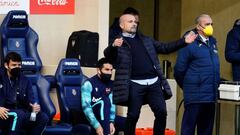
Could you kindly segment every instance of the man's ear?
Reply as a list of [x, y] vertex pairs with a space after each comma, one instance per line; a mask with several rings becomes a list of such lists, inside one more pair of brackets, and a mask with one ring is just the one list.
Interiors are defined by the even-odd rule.
[[122, 30], [124, 28], [123, 23], [120, 23], [119, 25]]
[[198, 23], [196, 26], [196, 30], [200, 30], [200, 27]]
[[97, 68], [97, 73], [100, 74], [101, 72], [99, 68]]
[[4, 66], [7, 70], [8, 68], [8, 67], [7, 63], [4, 63]]

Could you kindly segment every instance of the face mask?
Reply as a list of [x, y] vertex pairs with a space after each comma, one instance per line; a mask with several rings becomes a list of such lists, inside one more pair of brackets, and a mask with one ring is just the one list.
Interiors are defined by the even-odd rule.
[[212, 25], [210, 25], [206, 26], [203, 30], [203, 31], [206, 36], [212, 36], [213, 34], [213, 29]]
[[11, 76], [15, 78], [19, 76], [20, 74], [21, 69], [19, 68], [14, 68], [10, 70], [10, 74], [13, 75]]
[[106, 74], [102, 72], [101, 71], [100, 77], [103, 82], [107, 82], [110, 81], [111, 77], [112, 74]]

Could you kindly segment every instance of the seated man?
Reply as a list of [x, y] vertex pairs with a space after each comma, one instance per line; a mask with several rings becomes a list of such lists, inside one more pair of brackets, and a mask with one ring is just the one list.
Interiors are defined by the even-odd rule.
[[84, 83], [81, 89], [81, 94], [82, 104], [83, 110], [89, 122], [93, 129], [93, 134], [101, 135], [105, 135], [114, 134], [115, 130], [114, 124], [115, 114], [115, 106], [112, 102], [112, 92], [111, 90], [112, 86], [112, 82], [111, 78], [113, 66], [109, 60], [105, 58], [103, 58], [98, 61], [97, 68], [97, 74], [86, 81]]
[[43, 131], [48, 121], [48, 116], [44, 113], [40, 111], [40, 105], [36, 103], [36, 99], [34, 96], [31, 82], [20, 72], [21, 64], [21, 56], [15, 52], [11, 52], [7, 54], [4, 63], [4, 68], [0, 68], [0, 128], [4, 135], [10, 135], [8, 134], [15, 135], [20, 135], [20, 129], [26, 129], [27, 133], [34, 135], [40, 135]]

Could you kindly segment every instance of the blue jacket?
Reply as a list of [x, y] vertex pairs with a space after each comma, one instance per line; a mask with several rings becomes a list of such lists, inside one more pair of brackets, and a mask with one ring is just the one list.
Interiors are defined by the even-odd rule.
[[227, 36], [225, 51], [225, 56], [226, 60], [232, 64], [232, 70], [233, 80], [236, 81], [240, 81], [240, 26], [236, 26], [231, 30], [230, 30]]
[[13, 86], [13, 84], [11, 83], [9, 78], [6, 72], [6, 70], [1, 68], [0, 71], [0, 106], [5, 107], [9, 109], [21, 109], [31, 111], [32, 107], [28, 104], [37, 102], [36, 101], [36, 98], [35, 100], [34, 95], [32, 89], [32, 85], [30, 81], [22, 74], [20, 74], [18, 81], [14, 82], [17, 84]]
[[186, 47], [181, 49], [178, 54], [178, 56], [175, 67], [174, 68], [174, 76], [179, 86], [183, 89], [184, 97], [184, 101], [185, 105], [192, 103], [194, 103], [215, 102], [217, 98], [217, 90], [220, 79], [220, 68], [219, 61], [218, 52], [216, 44], [216, 40], [212, 37], [209, 37], [209, 45], [206, 45], [202, 40], [200, 36], [198, 36], [196, 40], [192, 43]]
[[114, 122], [115, 116], [115, 106], [112, 102], [112, 89], [111, 91], [112, 85], [112, 81], [110, 81], [107, 83], [103, 83], [97, 75], [96, 75], [86, 80], [88, 81], [85, 81], [81, 88], [81, 98], [83, 110], [92, 127], [97, 128], [98, 128], [100, 124], [103, 128], [106, 127], [102, 124], [107, 124], [108, 126], [110, 122]]

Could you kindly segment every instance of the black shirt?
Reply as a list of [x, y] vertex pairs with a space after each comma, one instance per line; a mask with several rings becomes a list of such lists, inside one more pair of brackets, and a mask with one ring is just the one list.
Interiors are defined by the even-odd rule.
[[132, 59], [132, 70], [131, 79], [148, 79], [156, 77], [156, 72], [153, 66], [152, 60], [150, 58], [149, 54], [148, 54], [146, 49], [143, 44], [143, 43], [137, 35], [133, 38], [129, 37], [124, 37], [128, 43], [131, 47]]

